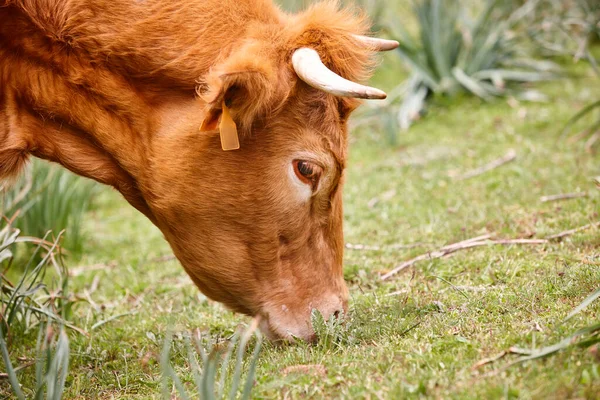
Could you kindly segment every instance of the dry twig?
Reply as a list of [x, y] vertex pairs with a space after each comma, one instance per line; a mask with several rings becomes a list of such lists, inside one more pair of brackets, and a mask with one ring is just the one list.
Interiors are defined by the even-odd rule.
[[69, 270], [69, 276], [75, 277], [83, 274], [87, 272], [102, 270], [109, 270], [114, 268], [118, 265], [116, 261], [112, 261], [107, 264], [102, 263], [85, 266], [81, 266], [73, 268]]
[[425, 253], [411, 259], [402, 263], [381, 277], [381, 280], [386, 280], [403, 270], [415, 264], [420, 261], [441, 258], [451, 254], [457, 251], [478, 247], [492, 245], [503, 245], [522, 244], [533, 245], [546, 244], [548, 241], [544, 239], [508, 239], [490, 240], [491, 235], [484, 235], [445, 246], [436, 251]]
[[586, 224], [586, 225], [561, 232], [557, 234], [549, 236], [545, 239], [550, 240], [560, 239], [562, 238], [587, 229], [600, 226], [600, 222], [596, 222], [594, 223]]
[[403, 270], [410, 267], [419, 262], [425, 260], [431, 260], [448, 256], [455, 252], [472, 248], [490, 245], [512, 245], [516, 244], [523, 245], [534, 245], [547, 244], [550, 240], [560, 239], [578, 232], [594, 227], [600, 226], [600, 222], [595, 222], [576, 228], [561, 232], [557, 234], [549, 236], [544, 239], [502, 239], [490, 240], [492, 235], [489, 234], [476, 237], [448, 245], [443, 247], [438, 250], [419, 255], [398, 265], [393, 269], [382, 276], [380, 280], [386, 280], [397, 274]]
[[176, 259], [175, 255], [171, 254], [166, 254], [168, 255], [158, 256], [151, 259], [149, 260], [152, 262], [166, 262], [174, 260], [176, 260]]
[[292, 373], [296, 373], [308, 375], [314, 375], [323, 377], [327, 377], [327, 369], [323, 365], [319, 364], [309, 364], [305, 365], [297, 365], [289, 366], [283, 369], [282, 372], [284, 375], [288, 375]]
[[459, 176], [453, 178], [459, 181], [469, 179], [483, 174], [484, 173], [499, 167], [512, 161], [515, 160], [517, 155], [515, 149], [510, 149], [507, 154], [502, 157], [480, 167]]
[[565, 200], [579, 198], [588, 196], [588, 192], [574, 192], [576, 193], [555, 194], [557, 195], [542, 196], [540, 199], [541, 202], [547, 202]]
[[507, 350], [505, 350], [498, 354], [494, 356], [480, 360], [471, 367], [471, 370], [475, 370], [485, 365], [495, 362], [499, 360], [507, 355], [512, 354], [526, 355], [530, 354], [516, 347], [511, 347]]
[[396, 291], [386, 294], [385, 297], [388, 297], [403, 294], [408, 293], [408, 289], [403, 289]]
[[[35, 361], [30, 361], [26, 363], [15, 368], [14, 367], [14, 372], [17, 372], [30, 366], [35, 365], [36, 361], [34, 360]], [[0, 373], [0, 379], [6, 379], [8, 378], [8, 374], [6, 373]]]
[[418, 242], [420, 243], [404, 244], [394, 244], [387, 246], [366, 245], [362, 244], [358, 244], [346, 243], [345, 245], [346, 249], [354, 250], [377, 251], [385, 250], [408, 249], [425, 246], [429, 243]]

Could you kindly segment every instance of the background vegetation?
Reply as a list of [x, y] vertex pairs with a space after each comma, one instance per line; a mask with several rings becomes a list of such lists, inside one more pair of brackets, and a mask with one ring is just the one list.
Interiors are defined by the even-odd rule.
[[[0, 377], [0, 397], [35, 398], [219, 398], [225, 397], [287, 398], [597, 398], [600, 391], [600, 286], [600, 195], [597, 150], [600, 80], [597, 75], [599, 6], [591, 0], [558, 0], [478, 2], [422, 0], [410, 3], [365, 0], [359, 3], [375, 18], [375, 28], [384, 35], [402, 39], [403, 48], [385, 56], [372, 84], [391, 93], [388, 103], [367, 103], [353, 120], [348, 178], [345, 188], [345, 276], [351, 291], [350, 313], [343, 323], [314, 318], [320, 340], [316, 345], [275, 346], [253, 336], [254, 323], [201, 296], [173, 257], [160, 232], [113, 192], [40, 163], [4, 196], [0, 234], [1, 289], [0, 349], [4, 362]], [[420, 107], [402, 115], [418, 91], [425, 92]], [[512, 79], [524, 73], [517, 61], [530, 68], [525, 73], [545, 79]], [[292, 10], [302, 1], [283, 1]]]
[[91, 181], [79, 178], [63, 168], [36, 160], [27, 169], [16, 183], [8, 182], [4, 183], [5, 188], [2, 192], [2, 207], [4, 215], [9, 215], [13, 212], [19, 211], [19, 215], [14, 221], [14, 227], [30, 237], [44, 237], [49, 230], [53, 236], [68, 228], [68, 233], [64, 238], [62, 245], [65, 250], [76, 256], [80, 255], [84, 245], [85, 237], [82, 225], [85, 215], [90, 209], [93, 198], [100, 187]]

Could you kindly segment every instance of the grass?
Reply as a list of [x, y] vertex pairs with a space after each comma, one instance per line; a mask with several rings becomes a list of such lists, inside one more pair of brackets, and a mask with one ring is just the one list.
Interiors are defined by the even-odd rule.
[[[239, 398], [240, 380], [242, 376], [242, 371], [246, 346], [251, 337], [255, 333], [258, 339], [254, 349], [246, 377], [243, 384], [243, 390], [241, 396], [242, 400], [250, 399], [254, 383], [254, 375], [262, 344], [262, 334], [256, 331], [259, 322], [257, 318], [252, 325], [244, 332], [237, 331], [229, 340], [229, 344], [225, 346], [208, 338], [208, 349], [204, 349], [203, 339], [197, 330], [191, 335], [184, 336], [185, 344], [188, 355], [188, 362], [195, 381], [195, 391], [203, 400], [215, 400], [225, 398], [226, 393], [229, 399]], [[163, 398], [169, 398], [171, 394], [169, 383], [176, 389], [177, 393], [181, 399], [189, 399], [190, 395], [170, 363], [170, 353], [174, 338], [169, 333], [165, 341], [161, 355], [161, 364], [163, 384]], [[228, 379], [228, 373], [233, 363], [234, 373]], [[237, 348], [235, 360], [231, 360], [237, 344]], [[230, 383], [228, 387], [224, 384]]]
[[[323, 339], [316, 345], [275, 346], [264, 342], [256, 368], [253, 396], [257, 398], [561, 398], [597, 398], [600, 391], [600, 366], [594, 353], [577, 346], [547, 358], [524, 362], [502, 371], [502, 367], [518, 358], [515, 354], [473, 371], [472, 366], [513, 346], [529, 349], [554, 345], [581, 328], [598, 322], [600, 303], [596, 301], [566, 322], [562, 322], [600, 283], [600, 233], [597, 227], [542, 246], [483, 247], [457, 252], [449, 258], [424, 261], [383, 283], [378, 277], [411, 257], [444, 245], [488, 233], [500, 238], [540, 238], [600, 220], [600, 193], [592, 180], [600, 174], [597, 155], [582, 142], [560, 138], [560, 130], [575, 111], [592, 100], [600, 85], [587, 67], [580, 65], [571, 69], [572, 79], [538, 85], [551, 102], [536, 104], [499, 100], [488, 104], [477, 99], [457, 97], [448, 105], [434, 100], [429, 117], [398, 137], [397, 144], [391, 146], [373, 120], [363, 124], [353, 131], [345, 195], [345, 231], [347, 243], [378, 246], [379, 250], [346, 250], [344, 272], [351, 291], [350, 311], [344, 324], [317, 323]], [[195, 386], [184, 337], [194, 329], [223, 347], [241, 324], [250, 324], [250, 320], [232, 313], [201, 295], [177, 263], [163, 256], [171, 254], [159, 231], [108, 188], [100, 194], [85, 222], [87, 231], [93, 232], [81, 258], [70, 266], [70, 290], [81, 301], [73, 307], [70, 322], [89, 333], [89, 337], [68, 330], [71, 356], [64, 397], [76, 399], [99, 398], [134, 399], [161, 398], [162, 384], [160, 358], [166, 336], [174, 335], [169, 364], [190, 393]], [[10, 350], [15, 367], [34, 356], [37, 330], [14, 332]], [[511, 148], [517, 153], [516, 160], [467, 180], [455, 179], [508, 153]], [[588, 196], [556, 202], [541, 202], [541, 196], [584, 191]], [[36, 372], [31, 366], [17, 372], [24, 389], [33, 388]], [[393, 87], [390, 71], [383, 70], [373, 83], [385, 89]], [[245, 356], [244, 374], [248, 372], [255, 343], [251, 341]], [[0, 398], [11, 394], [7, 380], [0, 380]], [[225, 385], [230, 383], [235, 372], [230, 368]]]
[[21, 210], [15, 222], [15, 226], [25, 235], [41, 238], [51, 231], [50, 237], [56, 237], [63, 228], [67, 230], [61, 245], [67, 252], [74, 256], [80, 255], [84, 251], [85, 233], [82, 227], [82, 223], [86, 213], [90, 210], [93, 198], [98, 189], [98, 185], [89, 180], [81, 179], [65, 169], [40, 160], [35, 160], [17, 182], [4, 189], [0, 187], [0, 203], [5, 214], [11, 214], [17, 210]]
[[[2, 220], [0, 232], [0, 258], [3, 264], [0, 285], [0, 350], [4, 367], [3, 378], [7, 380], [16, 398], [25, 400], [25, 390], [31, 398], [62, 399], [69, 366], [69, 339], [64, 327], [80, 331], [68, 321], [73, 300], [68, 292], [68, 272], [63, 264], [59, 244], [61, 233], [53, 243], [46, 240], [48, 235], [41, 239], [19, 236], [20, 231], [12, 226], [12, 220]], [[38, 332], [35, 349], [25, 358], [20, 358], [20, 365], [14, 367], [10, 352], [13, 342], [19, 342], [21, 336], [36, 327]], [[35, 382], [27, 388], [22, 387], [18, 375], [18, 371], [35, 366]], [[28, 250], [28, 260], [22, 263], [14, 254], [14, 250], [17, 245]], [[49, 291], [46, 281], [49, 267], [53, 267], [54, 278], [58, 280]], [[22, 266], [16, 274], [19, 280], [14, 283], [8, 278], [11, 268], [15, 265]], [[59, 333], [55, 335], [55, 327], [60, 328]]]

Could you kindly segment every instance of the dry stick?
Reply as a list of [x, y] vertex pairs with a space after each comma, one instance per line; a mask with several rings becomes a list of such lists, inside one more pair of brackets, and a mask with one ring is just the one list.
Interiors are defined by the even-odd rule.
[[153, 258], [148, 261], [153, 262], [166, 262], [174, 260], [176, 260], [176, 259], [175, 255], [171, 254], [166, 254], [168, 255], [158, 256]]
[[507, 350], [505, 350], [498, 354], [494, 356], [480, 360], [471, 367], [471, 370], [475, 370], [483, 366], [494, 362], [499, 360], [507, 355], [512, 354], [526, 355], [530, 354], [516, 347], [511, 347]]
[[[31, 361], [29, 362], [28, 362], [15, 368], [14, 367], [14, 372], [17, 372], [28, 367], [36, 364], [36, 361]], [[0, 379], [6, 379], [8, 378], [8, 374], [6, 373], [0, 373]]]
[[388, 297], [403, 294], [408, 293], [408, 289], [404, 289], [396, 291], [389, 293], [383, 296]]
[[565, 200], [579, 198], [588, 196], [588, 192], [574, 192], [576, 193], [555, 194], [557, 195], [542, 196], [540, 199], [541, 202], [547, 202]]
[[327, 370], [323, 365], [319, 364], [308, 364], [304, 365], [297, 365], [289, 366], [283, 369], [282, 372], [284, 375], [288, 375], [292, 373], [297, 373], [309, 375], [316, 375], [326, 377], [327, 375]]
[[464, 180], [469, 179], [482, 174], [491, 170], [499, 167], [503, 165], [516, 159], [516, 153], [514, 149], [510, 149], [506, 155], [487, 164], [478, 168], [468, 172], [463, 175], [453, 178], [456, 180]]
[[360, 244], [346, 243], [345, 245], [346, 249], [354, 250], [377, 251], [383, 250], [402, 249], [409, 249], [419, 247], [423, 247], [428, 245], [428, 243], [418, 242], [420, 243], [404, 244], [394, 244], [386, 246], [377, 246]]
[[102, 263], [85, 266], [81, 266], [73, 268], [69, 270], [69, 275], [75, 277], [83, 274], [87, 272], [102, 270], [107, 270], [114, 269], [117, 265], [116, 261], [112, 261], [108, 263]]
[[[453, 287], [454, 288], [463, 291], [479, 292], [483, 292], [488, 290], [503, 289], [504, 287], [503, 285], [491, 286], [468, 286], [458, 285]], [[439, 293], [442, 293], [453, 288], [444, 288], [439, 291]]]
[[491, 234], [486, 234], [468, 239], [448, 245], [444, 246], [439, 250], [448, 250], [452, 249], [456, 247], [461, 247], [470, 243], [477, 242], [490, 239], [493, 235]]
[[600, 222], [596, 222], [594, 223], [586, 224], [586, 225], [576, 228], [564, 231], [554, 235], [549, 236], [545, 239], [550, 240], [559, 239], [587, 229], [600, 226]]
[[477, 247], [489, 245], [507, 245], [518, 244], [535, 245], [548, 243], [550, 240], [559, 239], [590, 228], [600, 226], [600, 222], [596, 222], [572, 229], [550, 236], [545, 239], [508, 239], [488, 240], [492, 235], [484, 235], [445, 246], [436, 251], [431, 252], [420, 255], [402, 263], [381, 277], [381, 280], [386, 280], [403, 270], [423, 260], [441, 258], [449, 255], [457, 251]]
[[107, 323], [119, 318], [126, 316], [135, 314], [138, 311], [133, 311], [127, 312], [112, 316], [104, 320], [98, 322], [94, 324], [91, 328], [91, 330], [94, 330]]
[[473, 238], [446, 246], [436, 251], [420, 255], [412, 259], [402, 263], [381, 277], [381, 280], [386, 280], [403, 270], [411, 266], [420, 261], [441, 258], [457, 251], [477, 247], [492, 245], [532, 244], [531, 245], [545, 244], [549, 242], [544, 239], [511, 239], [493, 240]]

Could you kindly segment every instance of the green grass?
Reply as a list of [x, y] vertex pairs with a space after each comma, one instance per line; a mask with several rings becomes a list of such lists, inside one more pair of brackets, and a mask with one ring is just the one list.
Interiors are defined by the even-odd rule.
[[[600, 230], [590, 229], [544, 246], [483, 247], [454, 253], [453, 257], [422, 262], [384, 283], [378, 277], [396, 265], [431, 249], [486, 233], [495, 233], [498, 238], [542, 237], [600, 220], [600, 193], [592, 179], [600, 174], [597, 154], [586, 152], [584, 141], [574, 142], [559, 138], [564, 123], [600, 90], [600, 83], [583, 65], [573, 70], [575, 78], [538, 86], [552, 101], [542, 104], [497, 102], [487, 103], [471, 98], [457, 98], [451, 104], [434, 103], [427, 118], [400, 135], [392, 147], [375, 122], [362, 125], [352, 133], [351, 154], [345, 189], [345, 231], [347, 243], [380, 246], [382, 250], [346, 250], [345, 273], [351, 292], [350, 311], [344, 325], [319, 323], [319, 331], [326, 339], [315, 345], [274, 346], [265, 342], [257, 366], [253, 395], [258, 398], [542, 398], [598, 398], [600, 391], [600, 365], [592, 353], [578, 347], [545, 359], [522, 363], [504, 371], [492, 372], [519, 356], [510, 356], [472, 372], [472, 365], [511, 347], [530, 348], [554, 344], [578, 329], [598, 321], [600, 306], [598, 301], [564, 323], [570, 312], [600, 285]], [[69, 329], [71, 360], [66, 386], [67, 398], [149, 399], [161, 397], [160, 353], [166, 336], [172, 331], [171, 365], [190, 393], [195, 386], [183, 337], [194, 328], [220, 342], [232, 336], [240, 323], [249, 324], [249, 319], [233, 314], [200, 294], [176, 262], [159, 258], [171, 253], [160, 232], [109, 189], [102, 192], [85, 222], [90, 239], [80, 260], [70, 263], [70, 290], [82, 299], [73, 308], [72, 323], [90, 333], [88, 338]], [[37, 330], [13, 333], [9, 346], [15, 367], [34, 356]], [[468, 180], [452, 179], [506, 154], [512, 148], [518, 153], [515, 161]], [[587, 198], [541, 203], [540, 196], [578, 191], [588, 192]], [[30, 394], [36, 371], [28, 367], [18, 373], [25, 392]], [[384, 90], [392, 87], [390, 71], [383, 71], [376, 81]], [[7, 380], [0, 380], [0, 397], [11, 395]], [[394, 248], [390, 245], [422, 243], [421, 247]], [[245, 358], [251, 360], [252, 342]]]
[[41, 238], [51, 231], [49, 238], [56, 237], [64, 228], [66, 232], [60, 246], [70, 255], [76, 257], [84, 251], [84, 243], [87, 238], [82, 226], [85, 215], [91, 208], [93, 199], [98, 190], [99, 185], [90, 180], [82, 179], [58, 165], [35, 159], [27, 168], [18, 181], [4, 189], [0, 184], [0, 209], [10, 218], [19, 210], [19, 214], [14, 224], [24, 235]]

